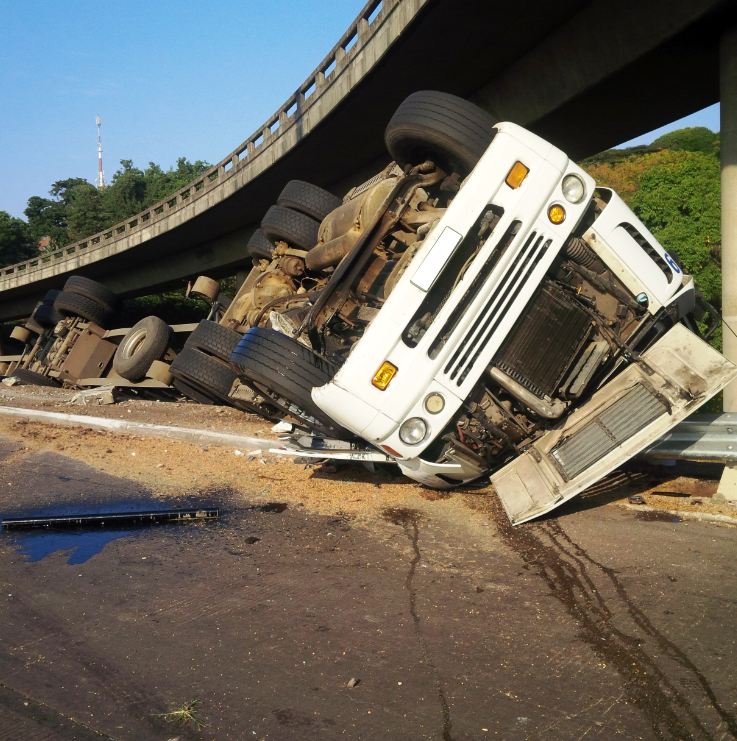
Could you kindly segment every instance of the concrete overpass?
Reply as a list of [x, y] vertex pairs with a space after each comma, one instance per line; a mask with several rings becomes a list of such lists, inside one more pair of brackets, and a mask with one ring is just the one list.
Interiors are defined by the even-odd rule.
[[371, 0], [337, 43], [304, 82], [261, 127], [200, 178], [155, 206], [87, 239], [0, 271], [0, 320], [26, 316], [38, 296], [74, 272], [96, 278], [126, 296], [149, 293], [200, 273], [224, 277], [245, 265], [244, 243], [287, 179], [299, 177], [340, 192], [386, 161], [382, 129], [396, 106], [409, 92], [426, 87], [444, 90], [473, 99], [499, 117], [524, 124], [576, 157], [586, 156], [650, 130], [719, 100], [719, 40], [726, 28], [737, 27], [737, 5], [731, 0], [651, 0], [637, 4], [584, 0], [494, 2], [479, 0]]

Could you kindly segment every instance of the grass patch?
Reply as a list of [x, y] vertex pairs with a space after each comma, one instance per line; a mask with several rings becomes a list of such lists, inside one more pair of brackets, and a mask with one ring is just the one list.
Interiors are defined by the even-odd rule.
[[186, 702], [173, 710], [155, 715], [166, 723], [191, 726], [198, 730], [204, 728], [206, 724], [199, 711], [200, 701], [196, 699]]

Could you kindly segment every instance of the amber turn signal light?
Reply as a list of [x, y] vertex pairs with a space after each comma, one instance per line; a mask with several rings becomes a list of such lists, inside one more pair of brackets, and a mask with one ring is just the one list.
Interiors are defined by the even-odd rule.
[[375, 374], [372, 380], [372, 385], [382, 391], [386, 389], [391, 381], [398, 371], [397, 367], [388, 361], [384, 361]]
[[511, 188], [515, 189], [519, 187], [529, 173], [529, 169], [521, 161], [516, 161], [508, 173], [505, 180], [506, 184]]
[[551, 222], [556, 225], [563, 223], [566, 217], [566, 212], [563, 206], [558, 204], [554, 204], [549, 207], [548, 212], [548, 217]]

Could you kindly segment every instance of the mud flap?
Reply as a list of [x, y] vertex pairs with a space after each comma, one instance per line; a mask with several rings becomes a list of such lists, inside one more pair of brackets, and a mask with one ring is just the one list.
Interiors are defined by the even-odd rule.
[[573, 412], [556, 428], [547, 432], [524, 453], [491, 476], [491, 480], [511, 522], [519, 524], [548, 512], [572, 498], [653, 443], [737, 377], [737, 367], [681, 324], [675, 326], [635, 362], [595, 393], [587, 403]]

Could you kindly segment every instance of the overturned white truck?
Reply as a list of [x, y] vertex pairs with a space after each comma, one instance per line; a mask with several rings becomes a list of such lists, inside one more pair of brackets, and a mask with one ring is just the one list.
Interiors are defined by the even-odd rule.
[[[243, 334], [229, 359], [240, 380], [256, 393], [254, 409], [269, 417], [287, 415], [309, 438], [295, 436], [290, 450], [303, 453], [305, 448], [360, 459], [373, 450], [397, 464], [406, 475], [429, 486], [445, 488], [490, 478], [511, 520], [518, 524], [560, 505], [644, 449], [737, 376], [737, 369], [699, 337], [695, 317], [699, 300], [692, 281], [615, 192], [601, 187], [558, 148], [513, 123], [497, 122], [472, 104], [444, 93], [423, 90], [406, 99], [388, 124], [385, 140], [394, 161], [384, 171], [349, 192], [341, 202], [314, 186], [289, 184], [291, 196], [271, 209], [251, 243], [255, 266], [220, 323]], [[320, 204], [331, 203], [330, 213], [320, 213]]]

